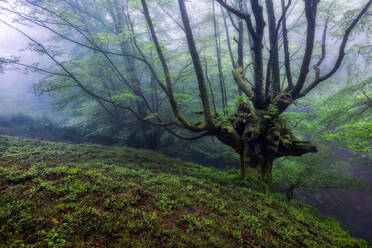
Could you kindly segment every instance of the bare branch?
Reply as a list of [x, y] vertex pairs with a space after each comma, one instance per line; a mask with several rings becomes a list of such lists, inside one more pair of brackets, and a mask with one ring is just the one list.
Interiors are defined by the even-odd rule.
[[254, 62], [254, 70], [255, 74], [254, 81], [255, 86], [254, 88], [255, 96], [254, 103], [257, 108], [263, 108], [265, 104], [265, 98], [263, 90], [263, 82], [264, 78], [263, 71], [263, 43], [264, 31], [265, 23], [263, 15], [263, 7], [260, 5], [258, 0], [251, 0], [252, 10], [255, 17], [256, 25], [256, 31], [254, 36], [251, 31], [253, 40]]
[[226, 39], [229, 53], [232, 65], [233, 68], [236, 69], [236, 66], [233, 53], [232, 54], [231, 41], [230, 43], [229, 27], [228, 29], [226, 18], [223, 7], [220, 5], [222, 16], [223, 18], [225, 31], [226, 35]]
[[165, 127], [166, 130], [173, 135], [179, 138], [186, 140], [195, 140], [199, 139], [208, 135], [211, 135], [211, 133], [207, 131], [208, 132], [204, 132], [198, 135], [192, 137], [188, 136], [186, 136], [179, 134], [172, 130], [168, 127]]
[[156, 1], [159, 7], [168, 17], [172, 19], [175, 24], [176, 22], [176, 24], [181, 30], [185, 31], [185, 30], [181, 23], [180, 23], [173, 17], [171, 13], [164, 8], [158, 1]]
[[345, 31], [339, 50], [339, 52], [337, 60], [334, 66], [331, 70], [331, 71], [315, 80], [296, 97], [297, 98], [303, 97], [321, 82], [331, 77], [339, 68], [342, 62], [345, 55], [345, 50], [347, 42], [352, 31], [369, 8], [372, 4], [372, 0], [368, 0], [368, 1], [360, 12], [350, 25], [348, 27]]
[[[83, 33], [81, 29], [67, 20], [67, 19], [56, 13], [35, 3], [28, 0], [25, 0], [29, 3], [36, 7], [48, 12], [49, 13], [55, 16], [65, 22], [69, 26], [73, 28], [85, 38], [92, 46], [82, 43], [65, 36], [41, 22], [40, 20], [36, 21], [35, 20], [33, 21], [29, 18], [28, 20], [36, 24], [49, 30], [62, 38], [67, 40], [71, 42], [84, 47], [104, 54], [120, 56], [126, 56], [135, 58], [135, 59], [143, 61], [142, 59], [136, 56], [129, 54], [124, 54], [107, 51], [106, 51], [102, 49], [92, 40], [85, 34]], [[9, 11], [18, 15], [20, 15], [23, 17], [27, 17], [17, 12], [7, 9], [7, 11]]]
[[309, 67], [312, 56], [314, 44], [315, 35], [316, 21], [317, 6], [319, 2], [318, 0], [310, 0], [305, 2], [305, 11], [307, 23], [306, 45], [299, 76], [296, 84], [294, 88], [291, 92], [292, 98], [296, 98], [296, 97], [302, 89], [309, 71]]
[[216, 111], [216, 107], [214, 94], [214, 90], [213, 90], [211, 82], [208, 75], [208, 70], [207, 61], [204, 53], [205, 72], [205, 76], [208, 83], [212, 99], [212, 103], [214, 111], [215, 113]]
[[[271, 81], [272, 87], [275, 93], [279, 93], [280, 89], [280, 80], [279, 57], [279, 53], [277, 39], [279, 28], [281, 23], [280, 20], [276, 26], [276, 21], [274, 9], [274, 5], [272, 0], [266, 0], [266, 5], [269, 27], [270, 50], [270, 56], [268, 64], [268, 75], [266, 79], [266, 91], [265, 95], [267, 96], [268, 90]], [[271, 73], [271, 79], [270, 76], [270, 71]], [[282, 17], [286, 14], [284, 13]]]
[[[248, 29], [252, 36], [255, 37], [256, 34], [254, 30], [250, 15], [248, 14], [246, 14], [236, 9], [229, 5], [223, 0], [216, 0], [220, 5], [224, 7], [227, 11], [232, 13], [239, 17], [240, 18], [245, 20], [248, 26]], [[236, 29], [238, 30], [237, 26]]]
[[204, 78], [203, 71], [200, 60], [199, 55], [197, 51], [192, 32], [187, 11], [184, 0], [178, 0], [179, 6], [186, 35], [188, 45], [190, 54], [193, 61], [194, 67], [198, 82], [200, 95], [202, 101], [204, 112], [205, 120], [207, 128], [213, 128], [212, 116], [210, 108], [209, 99], [207, 91], [206, 83]]
[[[220, 39], [220, 35], [218, 27], [216, 18], [215, 3], [216, 2], [212, 1], [212, 8], [214, 32], [215, 43], [216, 49], [218, 73], [220, 86], [221, 95], [222, 103], [222, 109], [224, 110], [227, 106], [227, 102], [225, 88], [224, 76], [222, 68], [221, 54]], [[212, 89], [210, 86], [210, 90], [212, 91]], [[210, 81], [207, 82], [210, 84]], [[206, 66], [206, 62], [205, 60], [205, 64]]]
[[329, 21], [330, 17], [329, 14], [332, 7], [335, 2], [334, 0], [329, 6], [327, 12], [327, 18], [324, 25], [322, 37], [322, 47], [321, 56], [319, 60], [316, 64], [317, 67], [319, 67], [322, 63], [325, 58], [326, 54], [326, 41], [328, 26]]
[[242, 90], [248, 98], [253, 99], [254, 95], [254, 92], [244, 80], [244, 69], [241, 67], [238, 68], [233, 70], [232, 72], [234, 79], [238, 86], [240, 90]]
[[13, 60], [5, 59], [1, 59], [0, 62], [0, 64], [12, 64], [24, 67], [30, 69], [34, 70], [36, 72], [40, 72], [52, 75], [65, 77], [69, 77], [69, 75], [62, 73], [55, 72], [44, 69], [36, 66], [24, 64]]
[[137, 119], [152, 125], [157, 126], [161, 126], [165, 127], [175, 125], [179, 126], [180, 125], [173, 121], [168, 123], [158, 122], [153, 122], [147, 119], [143, 118], [135, 111], [130, 107], [124, 106], [113, 100], [105, 98], [93, 92], [83, 85], [77, 77], [71, 72], [60, 62], [52, 55], [49, 52], [43, 45], [21, 30], [7, 23], [0, 19], [0, 23], [1, 22], [13, 29], [17, 31], [24, 36], [40, 47], [44, 54], [46, 55], [57, 65], [80, 87], [84, 92], [96, 99], [100, 100], [104, 102], [111, 103], [119, 107], [119, 108], [127, 110], [131, 112]]
[[282, 27], [283, 41], [284, 47], [285, 65], [286, 75], [288, 83], [288, 87], [291, 88], [293, 87], [293, 81], [291, 71], [290, 63], [289, 46], [288, 36], [287, 21], [286, 15], [285, 4], [284, 0], [281, 0], [281, 4], [283, 16], [282, 21]]

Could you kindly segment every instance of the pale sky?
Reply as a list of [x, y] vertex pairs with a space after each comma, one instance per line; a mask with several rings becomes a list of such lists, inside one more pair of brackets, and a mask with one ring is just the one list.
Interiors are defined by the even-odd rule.
[[[15, 70], [5, 70], [4, 73], [0, 73], [0, 100], [1, 106], [0, 113], [26, 113], [24, 114], [33, 113], [39, 110], [41, 105], [42, 107], [46, 99], [45, 97], [41, 98], [34, 96], [32, 89], [32, 84], [38, 83], [42, 76], [40, 74], [34, 73], [25, 74], [21, 71]], [[35, 62], [42, 62], [43, 58], [37, 57], [34, 53], [27, 51], [19, 51], [26, 47], [29, 41], [15, 30], [0, 22], [0, 57], [9, 57], [12, 55], [16, 55], [21, 57], [21, 61], [26, 64], [31, 64]], [[43, 33], [35, 29], [22, 27], [22, 29], [36, 38], [46, 39], [45, 33]], [[42, 110], [40, 115], [43, 115]], [[49, 109], [49, 107], [44, 109]]]

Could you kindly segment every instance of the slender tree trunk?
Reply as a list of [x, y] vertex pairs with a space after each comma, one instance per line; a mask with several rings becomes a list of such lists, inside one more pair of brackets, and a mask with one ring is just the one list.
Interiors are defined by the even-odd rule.
[[[244, 20], [240, 19], [238, 21], [238, 42], [237, 40], [238, 46], [238, 60], [237, 65], [238, 69], [240, 67], [244, 68], [244, 60], [243, 56], [244, 42], [243, 36], [244, 38], [244, 28], [243, 21]], [[239, 0], [239, 10], [241, 10], [242, 12], [243, 6], [243, 1], [241, 0]]]
[[226, 94], [225, 90], [224, 81], [224, 77], [222, 69], [221, 54], [220, 44], [219, 39], [219, 32], [216, 17], [215, 9], [215, 5], [214, 0], [212, 2], [213, 11], [213, 15], [214, 31], [215, 41], [217, 57], [217, 61], [219, 78], [221, 94], [222, 106], [224, 112], [227, 105]]
[[230, 58], [232, 65], [233, 68], [236, 69], [236, 64], [234, 58], [234, 54], [233, 56], [232, 50], [230, 38], [229, 29], [227, 24], [226, 17], [223, 7], [220, 5], [222, 15], [224, 23], [225, 32], [226, 36], [226, 40], [228, 48]]

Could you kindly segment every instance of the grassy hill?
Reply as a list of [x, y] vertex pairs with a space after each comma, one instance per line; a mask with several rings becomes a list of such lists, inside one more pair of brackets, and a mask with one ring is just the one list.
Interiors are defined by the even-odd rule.
[[298, 202], [287, 202], [280, 194], [265, 194], [251, 188], [238, 179], [237, 170], [221, 171], [167, 157], [156, 152], [120, 147], [109, 147], [94, 145], [76, 145], [28, 140], [4, 136], [0, 136], [0, 247], [286, 247], [369, 247], [365, 241], [352, 238], [335, 220], [321, 215], [316, 209]]

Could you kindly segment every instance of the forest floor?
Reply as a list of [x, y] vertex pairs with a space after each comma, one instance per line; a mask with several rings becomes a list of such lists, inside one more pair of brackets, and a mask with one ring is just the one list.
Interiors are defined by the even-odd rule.
[[318, 210], [297, 201], [287, 202], [281, 194], [261, 193], [252, 181], [251, 186], [239, 180], [237, 170], [222, 171], [167, 157], [159, 153], [123, 147], [110, 147], [84, 144], [76, 145], [23, 139], [0, 135], [0, 247], [281, 247], [285, 248], [296, 247], [372, 247], [362, 240], [354, 239], [334, 219], [321, 215]]

